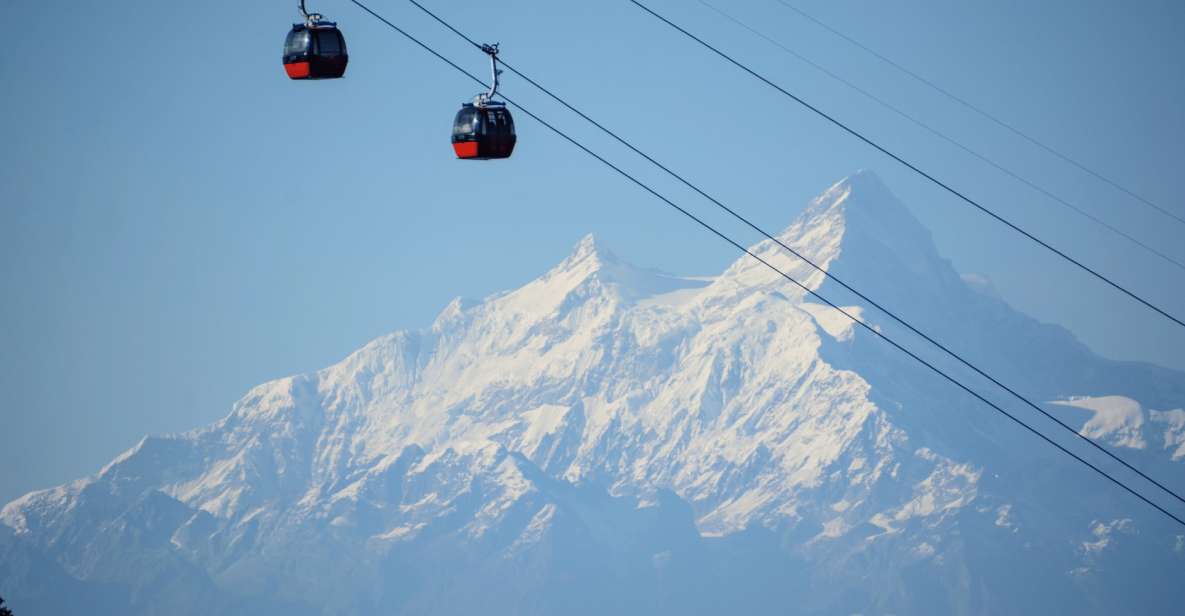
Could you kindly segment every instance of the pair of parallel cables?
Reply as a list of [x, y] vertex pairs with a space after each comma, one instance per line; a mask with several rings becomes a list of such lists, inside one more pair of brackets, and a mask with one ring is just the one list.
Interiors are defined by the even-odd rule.
[[[786, 0], [775, 0], [786, 8], [907, 76], [933, 90], [946, 98], [984, 118], [1038, 148], [1106, 184], [1178, 223], [1185, 224], [1185, 218], [1152, 201], [1124, 185], [1023, 131], [1015, 126], [954, 93], [833, 27]], [[769, 38], [703, 0], [699, 1], [762, 38]], [[813, 65], [814, 63], [788, 49], [786, 51]], [[1047, 195], [1056, 200], [1057, 196]], [[780, 46], [776, 41], [769, 41]], [[1016, 178], [1027, 183], [1023, 178]], [[820, 67], [815, 67], [828, 72]]]
[[[868, 323], [828, 299], [708, 223], [515, 101], [503, 95], [508, 102], [552, 132], [730, 245], [752, 258], [912, 359], [1047, 443], [1184, 527], [1185, 520], [1169, 511], [1123, 481], [1077, 454], [982, 395]], [[500, 58], [504, 67], [600, 130], [752, 229], [792, 254], [814, 269], [870, 304], [900, 324], [1091, 446], [1185, 505], [1185, 498], [1055, 417], [1027, 398], [1001, 382], [839, 278], [655, 159]], [[854, 135], [878, 150], [1016, 230], [1181, 325], [1185, 324], [1005, 220], [823, 112], [783, 89], [637, 1], [629, 0], [644, 10], [769, 85]], [[482, 80], [381, 15], [359, 0], [349, 1], [410, 41], [483, 87], [488, 86]], [[412, 4], [464, 40], [480, 50], [481, 45], [415, 0], [407, 0]]]
[[[822, 65], [707, 0], [699, 0], [699, 3], [741, 28], [861, 95], [930, 134], [946, 142], [1063, 207], [1124, 239], [1148, 253], [1185, 272], [1185, 263], [1108, 222], [988, 156], [960, 142], [920, 119]], [[776, 0], [782, 5], [948, 98], [1016, 135], [1123, 192], [1170, 218], [1185, 224], [1185, 219], [1178, 216], [1029, 135], [984, 110], [829, 26], [784, 0]]]

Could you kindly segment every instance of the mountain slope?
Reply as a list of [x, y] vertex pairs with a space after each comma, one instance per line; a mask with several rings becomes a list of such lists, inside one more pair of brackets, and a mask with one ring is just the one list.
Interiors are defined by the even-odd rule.
[[[793, 605], [802, 612], [1014, 613], [1059, 610], [1111, 613], [1162, 607], [1185, 597], [1169, 580], [1185, 572], [1181, 531], [1076, 467], [754, 261], [743, 257], [713, 279], [683, 279], [628, 265], [585, 237], [566, 260], [524, 287], [476, 302], [452, 301], [429, 329], [382, 336], [330, 368], [261, 385], [242, 398], [223, 421], [191, 433], [147, 438], [89, 479], [22, 497], [0, 512], [17, 539], [77, 580], [123, 588], [136, 611], [185, 613], [195, 596], [220, 595], [228, 610], [360, 614], [394, 607], [409, 613], [461, 613], [480, 608], [516, 613], [673, 611], [711, 613], [737, 606]], [[873, 175], [862, 172], [828, 189], [780, 238], [1041, 402], [1065, 402], [1048, 407], [1157, 474], [1181, 483], [1185, 377], [1164, 369], [1097, 359], [1065, 330], [1035, 322], [968, 284], [935, 250], [928, 233]], [[896, 337], [898, 327], [768, 241], [753, 250]]]

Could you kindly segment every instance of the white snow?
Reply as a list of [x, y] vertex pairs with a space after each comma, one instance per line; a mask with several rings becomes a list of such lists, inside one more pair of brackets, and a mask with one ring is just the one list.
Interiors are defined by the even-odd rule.
[[995, 525], [1002, 528], [1014, 528], [1014, 524], [1011, 518], [1011, 513], [1012, 505], [1006, 504], [997, 508], [996, 513]]
[[1080, 547], [1083, 553], [1088, 556], [1097, 556], [1109, 546], [1117, 533], [1122, 534], [1130, 534], [1136, 531], [1131, 518], [1123, 518], [1105, 522], [1095, 520], [1092, 524], [1090, 530], [1093, 539], [1082, 542]]
[[[853, 333], [859, 326], [855, 321], [829, 306], [805, 301], [800, 307], [812, 316], [821, 328], [834, 339], [842, 342], [851, 339]], [[862, 307], [856, 306], [840, 307], [858, 321], [862, 321]]]
[[[954, 394], [939, 380], [918, 385], [920, 402], [888, 399], [875, 380], [900, 378], [902, 363], [883, 366], [887, 377], [842, 367], [832, 355], [847, 352], [866, 332], [750, 258], [740, 257], [718, 276], [686, 278], [630, 266], [587, 237], [560, 264], [520, 288], [475, 301], [457, 299], [446, 306], [429, 329], [384, 335], [325, 370], [264, 383], [248, 392], [225, 419], [201, 431], [146, 440], [114, 460], [98, 477], [20, 498], [0, 511], [0, 521], [22, 533], [50, 535], [67, 525], [84, 489], [95, 485], [125, 498], [153, 488], [213, 517], [221, 546], [256, 541], [259, 555], [299, 550], [306, 526], [343, 536], [380, 553], [449, 531], [482, 542], [513, 521], [516, 550], [543, 540], [562, 511], [550, 499], [544, 484], [562, 480], [581, 486], [606, 486], [613, 495], [648, 497], [668, 489], [689, 503], [702, 535], [729, 535], [754, 525], [810, 528], [811, 550], [865, 542], [869, 524], [885, 532], [867, 540], [904, 536], [917, 558], [934, 558], [942, 547], [933, 529], [980, 498], [981, 461], [952, 459], [957, 443], [937, 452], [912, 441], [900, 419], [913, 411], [906, 404], [946, 404]], [[901, 212], [877, 212], [878, 188], [865, 176], [831, 186], [778, 238], [824, 268], [883, 249], [919, 272], [937, 271], [957, 282], [958, 275], [925, 244], [928, 233], [899, 220]], [[1145, 448], [1149, 424], [1175, 460], [1185, 457], [1185, 410], [1144, 412], [1134, 399], [1110, 396], [1058, 402], [1090, 413], [1082, 433], [1127, 447]], [[768, 240], [752, 249], [815, 290], [825, 278]], [[980, 507], [991, 532], [1015, 532], [1011, 506], [995, 500]], [[872, 230], [890, 223], [910, 241], [891, 248], [872, 243]], [[1082, 550], [1102, 550], [1112, 527], [1084, 542]], [[878, 318], [861, 306], [848, 307], [857, 318]]]
[[1095, 440], [1103, 440], [1114, 445], [1136, 449], [1145, 449], [1147, 444], [1143, 436], [1144, 415], [1140, 404], [1135, 400], [1121, 396], [1106, 396], [1102, 397], [1077, 397], [1052, 403], [1086, 410], [1094, 413], [1080, 430], [1082, 435]]
[[1163, 441], [1164, 449], [1173, 451], [1170, 458], [1174, 461], [1185, 459], [1185, 409], [1175, 409], [1168, 411], [1150, 411], [1150, 419], [1152, 424], [1164, 424]]

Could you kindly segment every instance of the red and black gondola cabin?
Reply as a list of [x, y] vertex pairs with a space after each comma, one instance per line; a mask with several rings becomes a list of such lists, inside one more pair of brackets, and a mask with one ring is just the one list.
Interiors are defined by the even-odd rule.
[[286, 39], [283, 57], [283, 62], [287, 75], [294, 80], [331, 79], [343, 77], [348, 63], [348, 55], [345, 40], [335, 23], [324, 21], [315, 21], [305, 24], [294, 24]]
[[477, 160], [502, 159], [510, 157], [516, 144], [516, 137], [512, 116], [503, 103], [489, 102], [480, 106], [469, 103], [465, 103], [455, 116], [451, 141], [456, 155], [459, 159], [473, 159]]

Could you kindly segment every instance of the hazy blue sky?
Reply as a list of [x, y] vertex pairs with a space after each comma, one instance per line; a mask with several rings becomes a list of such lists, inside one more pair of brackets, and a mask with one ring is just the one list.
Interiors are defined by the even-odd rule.
[[[682, 274], [718, 273], [736, 254], [519, 114], [519, 148], [509, 162], [457, 162], [447, 141], [455, 108], [478, 88], [344, 0], [309, 5], [341, 23], [352, 53], [346, 80], [300, 84], [285, 79], [279, 60], [283, 37], [296, 16], [295, 1], [179, 3], [133, 0], [116, 3], [9, 0], [0, 70], [0, 115], [6, 144], [0, 155], [0, 426], [0, 501], [95, 471], [145, 434], [196, 428], [221, 417], [246, 389], [265, 380], [329, 365], [375, 336], [395, 329], [422, 327], [454, 296], [478, 297], [521, 284], [553, 265], [588, 231], [629, 261]], [[1010, 303], [1046, 321], [1062, 323], [1105, 356], [1151, 361], [1185, 370], [1185, 333], [1015, 236], [669, 30], [625, 1], [427, 2], [480, 41], [500, 41], [507, 59], [770, 229], [783, 228], [812, 196], [859, 167], [873, 169], [933, 231], [941, 249], [961, 271], [988, 274]], [[1185, 6], [1178, 2], [833, 2], [798, 0], [799, 6], [1180, 214], [1185, 154]], [[771, 77], [1178, 315], [1185, 314], [1185, 273], [1141, 253], [689, 0], [650, 0], [653, 5]], [[771, 1], [719, 2], [786, 44], [1181, 260], [1185, 258], [1184, 228], [960, 108]], [[747, 242], [757, 239], [508, 74], [504, 90]], [[372, 7], [483, 76], [486, 60], [402, 0], [372, 0]]]

